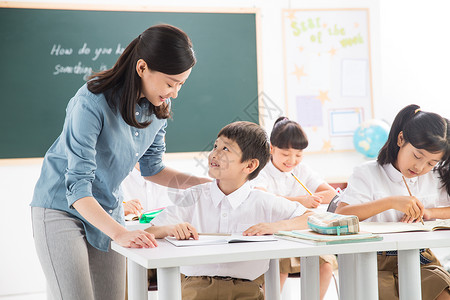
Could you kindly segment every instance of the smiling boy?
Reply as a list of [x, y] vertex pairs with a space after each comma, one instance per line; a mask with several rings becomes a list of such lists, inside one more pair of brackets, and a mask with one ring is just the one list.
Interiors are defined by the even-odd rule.
[[[256, 177], [261, 169], [265, 166], [270, 156], [269, 143], [265, 131], [259, 126], [253, 123], [241, 121], [232, 123], [224, 127], [219, 133], [213, 148], [208, 157], [209, 175], [214, 178], [213, 182], [192, 187], [180, 193], [174, 201], [178, 206], [168, 207], [151, 222], [153, 226], [145, 230], [160, 238], [172, 235], [178, 239], [198, 238], [198, 232], [229, 233], [241, 233], [245, 235], [255, 235], [272, 234], [280, 230], [307, 229], [306, 218], [311, 213], [299, 204], [260, 190], [252, 189], [248, 181]], [[268, 270], [269, 260], [245, 262], [214, 264], [181, 267], [181, 272], [187, 276], [182, 283], [182, 299], [265, 299], [260, 282], [254, 281]]]

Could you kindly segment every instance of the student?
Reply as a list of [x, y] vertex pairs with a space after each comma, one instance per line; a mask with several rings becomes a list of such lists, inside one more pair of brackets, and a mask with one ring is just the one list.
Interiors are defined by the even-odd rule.
[[[285, 117], [280, 117], [275, 121], [270, 138], [270, 148], [271, 158], [269, 162], [253, 183], [255, 187], [274, 193], [292, 201], [296, 201], [308, 208], [316, 208], [322, 203], [329, 203], [336, 194], [335, 190], [305, 163], [301, 163], [303, 158], [303, 151], [308, 145], [308, 140], [306, 134], [298, 123]], [[292, 173], [312, 192], [312, 196], [301, 186], [291, 174]]]
[[164, 167], [162, 156], [165, 149], [164, 138], [167, 119], [170, 115], [170, 98], [176, 98], [179, 90], [186, 81], [196, 61], [189, 37], [178, 28], [168, 25], [156, 25], [147, 29], [130, 43], [111, 69], [96, 74], [88, 83], [81, 87], [68, 104], [62, 133], [46, 153], [40, 176], [35, 188], [31, 204], [33, 231], [37, 253], [44, 271], [53, 299], [124, 299], [125, 281], [125, 258], [114, 251], [109, 251], [111, 239], [125, 247], [148, 248], [157, 246], [154, 236], [142, 230], [128, 231], [124, 226], [123, 208], [118, 186], [139, 160], [142, 175], [149, 180], [165, 185], [181, 182], [179, 187], [184, 188], [210, 180], [192, 177]]
[[[270, 138], [270, 148], [271, 158], [266, 166], [252, 183], [255, 188], [260, 189], [276, 194], [289, 200], [299, 202], [304, 206], [310, 208], [316, 208], [322, 203], [329, 203], [336, 194], [335, 190], [305, 163], [301, 163], [303, 158], [303, 151], [308, 145], [308, 140], [306, 134], [298, 123], [285, 117], [280, 117], [275, 121]], [[334, 255], [326, 255], [320, 257], [320, 294], [321, 300], [325, 296], [332, 276], [333, 269], [337, 268], [337, 261]], [[282, 289], [289, 273], [300, 273], [300, 258], [286, 258], [280, 260], [280, 284]], [[311, 196], [291, 174], [292, 172], [308, 189], [314, 192]]]
[[[342, 214], [357, 215], [360, 221], [383, 222], [417, 222], [422, 218], [426, 220], [433, 219], [445, 219], [450, 218], [450, 182], [449, 178], [450, 148], [450, 130], [449, 121], [435, 113], [421, 111], [418, 105], [408, 105], [397, 114], [392, 125], [387, 141], [380, 151], [376, 161], [367, 162], [356, 168], [349, 179], [347, 188], [341, 196], [336, 212]], [[450, 299], [449, 287], [450, 283], [450, 276], [441, 266], [439, 262], [429, 249], [422, 249], [420, 255], [422, 286], [422, 299]], [[378, 253], [379, 287], [379, 293], [380, 299], [398, 299], [398, 286], [397, 253], [392, 251]], [[409, 196], [408, 191], [402, 177], [406, 178], [407, 183], [413, 196]]]
[[[269, 159], [269, 145], [265, 131], [258, 125], [248, 122], [234, 122], [224, 127], [219, 133], [208, 159], [210, 177], [215, 178], [213, 182], [195, 186], [185, 191], [177, 200], [178, 206], [168, 207], [151, 222], [153, 226], [145, 230], [160, 238], [172, 235], [178, 239], [198, 238], [198, 232], [227, 233], [242, 233], [246, 235], [257, 235], [272, 234], [280, 230], [288, 230], [306, 228], [306, 219], [311, 213], [299, 203], [280, 198], [260, 190], [252, 189], [248, 181], [256, 177]], [[268, 261], [252, 261], [245, 262], [201, 265], [181, 268], [181, 272], [187, 276], [182, 282], [182, 291], [183, 299], [219, 299], [215, 295], [220, 295], [220, 299], [265, 299], [260, 285], [262, 281], [254, 281], [268, 270]]]

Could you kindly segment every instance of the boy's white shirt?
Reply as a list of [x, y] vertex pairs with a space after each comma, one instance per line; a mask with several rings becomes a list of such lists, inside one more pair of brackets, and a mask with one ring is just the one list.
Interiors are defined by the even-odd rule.
[[[344, 192], [340, 197], [340, 201], [352, 205], [366, 203], [390, 196], [395, 196], [397, 195], [410, 196], [402, 178], [402, 175], [392, 164], [380, 165], [375, 161], [369, 161], [359, 166], [355, 167], [353, 172], [348, 181], [348, 185]], [[437, 172], [431, 171], [426, 174], [406, 180], [413, 196], [420, 200], [425, 208], [432, 208], [446, 206], [450, 206], [450, 200], [445, 190], [441, 188], [442, 185]], [[405, 213], [391, 209], [364, 220], [370, 222], [399, 222]]]
[[[286, 197], [292, 197], [308, 195], [307, 191], [299, 184], [291, 174], [291, 172], [283, 172], [276, 168], [270, 160], [265, 167], [260, 173], [257, 178], [251, 181], [252, 186], [265, 188], [269, 192]], [[313, 194], [320, 185], [327, 182], [318, 174], [314, 171], [306, 164], [300, 163], [291, 171]]]
[[138, 199], [141, 203], [144, 209], [144, 211], [168, 206], [173, 204], [170, 199], [171, 190], [176, 190], [156, 184], [145, 179], [137, 169], [133, 168], [132, 172], [125, 178], [121, 185], [122, 190], [124, 198], [123, 199], [124, 202], [134, 199]]
[[[198, 232], [227, 233], [241, 233], [255, 224], [263, 222], [274, 222], [303, 215], [307, 209], [299, 204], [260, 190], [252, 189], [248, 181], [234, 192], [228, 195], [223, 194], [215, 181], [198, 185], [179, 193], [173, 201], [177, 206], [168, 207], [152, 221], [152, 225], [160, 226], [176, 224], [183, 222], [188, 222], [194, 226]], [[267, 271], [269, 266], [269, 260], [213, 264], [181, 267], [181, 273], [190, 276], [226, 276], [251, 280], [255, 279]]]

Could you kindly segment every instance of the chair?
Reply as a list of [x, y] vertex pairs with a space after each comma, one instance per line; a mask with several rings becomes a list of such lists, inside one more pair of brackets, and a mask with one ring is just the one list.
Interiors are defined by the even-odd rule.
[[336, 195], [330, 202], [327, 209], [327, 212], [331, 212], [334, 213], [339, 203], [339, 195]]

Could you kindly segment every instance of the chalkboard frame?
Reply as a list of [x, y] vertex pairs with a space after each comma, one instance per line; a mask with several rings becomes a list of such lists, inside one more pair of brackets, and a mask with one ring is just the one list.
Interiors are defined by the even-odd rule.
[[[263, 118], [263, 105], [260, 105], [262, 98], [262, 80], [261, 57], [260, 18], [260, 10], [257, 8], [233, 8], [211, 7], [152, 7], [135, 5], [131, 6], [119, 5], [81, 4], [42, 3], [8, 2], [0, 2], [0, 8], [34, 9], [53, 10], [99, 11], [128, 12], [161, 12], [180, 13], [233, 14], [253, 14], [255, 19], [256, 63], [256, 83], [257, 93], [255, 97], [256, 106], [251, 108], [257, 110], [257, 120], [253, 120], [260, 123]], [[166, 153], [164, 157], [171, 158], [189, 158], [198, 157], [205, 154], [209, 149], [205, 148], [197, 151]], [[1, 164], [10, 164], [10, 161], [15, 162], [19, 160], [29, 161], [40, 160], [40, 158], [35, 156], [26, 156], [17, 158], [0, 157]], [[214, 140], [214, 135], [210, 140]]]

